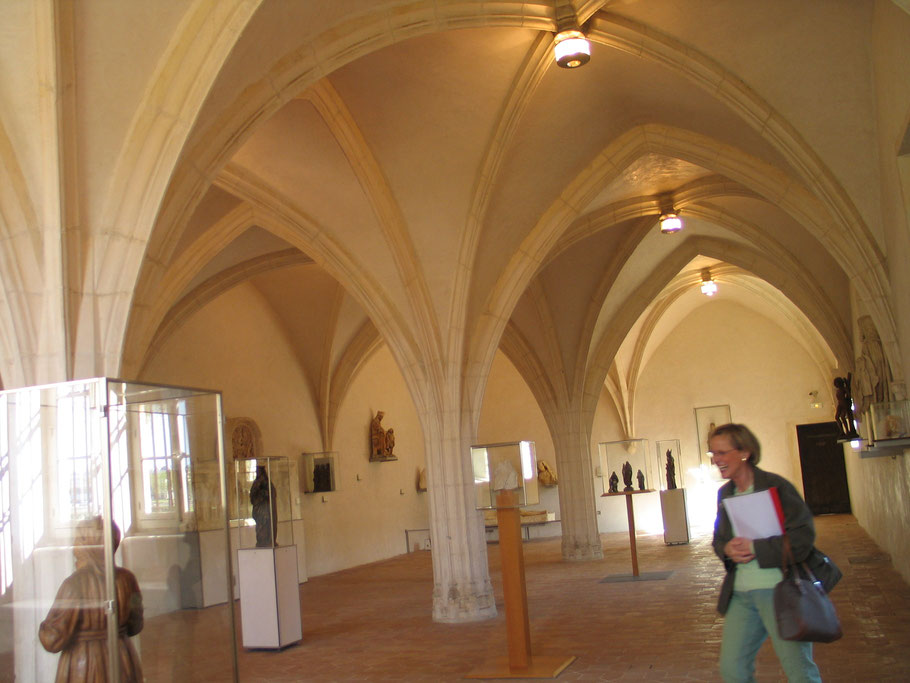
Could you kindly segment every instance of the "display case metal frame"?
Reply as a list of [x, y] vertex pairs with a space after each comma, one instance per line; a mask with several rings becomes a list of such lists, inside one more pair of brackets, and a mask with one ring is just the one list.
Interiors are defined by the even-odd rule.
[[[103, 602], [108, 616], [116, 613], [115, 566], [121, 565], [135, 574], [146, 606], [146, 627], [133, 638], [140, 639], [152, 628], [148, 617], [157, 611], [183, 608], [183, 588], [149, 574], [147, 557], [172, 553], [192, 563], [196, 597], [190, 607], [204, 607], [207, 592], [229, 601], [231, 581], [227, 505], [227, 481], [220, 391], [101, 377], [0, 391], [0, 452], [5, 465], [0, 472], [0, 512], [9, 521], [0, 530], [0, 547], [9, 549], [0, 560], [3, 569], [0, 592], [9, 595], [0, 608], [1, 632], [11, 634], [9, 671], [20, 680], [53, 680], [58, 656], [44, 652], [37, 640], [38, 624], [54, 600], [57, 589], [72, 571], [77, 529], [95, 517], [102, 520], [104, 588]], [[110, 681], [119, 679], [119, 630], [117, 620], [107, 618], [107, 675]], [[228, 610], [225, 648], [229, 670], [218, 674], [237, 681], [237, 658], [233, 610]], [[144, 673], [147, 681], [162, 680], [149, 666]], [[200, 550], [202, 533], [218, 537]], [[113, 523], [121, 533], [120, 547], [114, 548]]]

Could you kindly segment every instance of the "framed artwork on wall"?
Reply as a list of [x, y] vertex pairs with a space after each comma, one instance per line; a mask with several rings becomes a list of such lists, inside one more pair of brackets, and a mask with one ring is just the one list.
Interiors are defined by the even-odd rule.
[[708, 436], [715, 427], [732, 421], [730, 407], [729, 405], [714, 405], [716, 406], [698, 407], [695, 408], [695, 414], [698, 442], [699, 464], [710, 464], [710, 458], [708, 454]]

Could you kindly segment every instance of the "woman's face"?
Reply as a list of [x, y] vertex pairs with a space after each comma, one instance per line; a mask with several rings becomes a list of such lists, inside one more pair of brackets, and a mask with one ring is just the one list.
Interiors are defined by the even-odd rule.
[[737, 449], [729, 435], [724, 434], [712, 437], [709, 442], [713, 465], [717, 466], [723, 478], [728, 479], [735, 478], [742, 468], [750, 467], [746, 461], [750, 453]]

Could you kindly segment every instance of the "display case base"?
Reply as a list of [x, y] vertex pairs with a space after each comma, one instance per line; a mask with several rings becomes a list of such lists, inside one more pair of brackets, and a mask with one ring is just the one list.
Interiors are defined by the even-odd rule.
[[302, 632], [299, 589], [297, 578], [297, 554], [296, 545], [283, 547], [242, 549], [238, 550], [242, 635], [242, 641], [245, 648], [281, 649], [302, 639]]
[[483, 664], [464, 676], [465, 678], [474, 679], [550, 679], [558, 677], [576, 658], [575, 656], [541, 655], [532, 655], [530, 665], [525, 668], [510, 668], [508, 656], [497, 657]]
[[687, 514], [685, 489], [678, 488], [660, 491], [660, 498], [664, 531], [664, 540], [667, 545], [685, 544], [690, 541], [689, 527]]

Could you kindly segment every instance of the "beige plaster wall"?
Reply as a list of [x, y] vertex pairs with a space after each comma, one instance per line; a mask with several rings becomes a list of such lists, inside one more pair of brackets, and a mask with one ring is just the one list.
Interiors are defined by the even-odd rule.
[[206, 305], [166, 342], [155, 357], [144, 370], [141, 380], [208, 388], [222, 391], [224, 417], [249, 417], [256, 421], [262, 432], [264, 456], [297, 456], [305, 444], [319, 444], [319, 434], [315, 409], [302, 373], [267, 306], [254, 287], [242, 284]]
[[860, 524], [891, 558], [893, 564], [906, 580], [910, 583], [910, 459], [910, 455], [861, 459], [849, 446], [845, 446], [848, 478], [854, 515]]
[[[417, 468], [425, 465], [422, 429], [404, 381], [388, 350], [384, 346], [368, 360], [353, 382], [340, 410], [335, 440], [338, 468], [336, 474], [337, 491], [329, 494], [311, 494], [304, 496], [303, 514], [307, 536], [307, 563], [312, 576], [387, 558], [406, 552], [405, 529], [425, 529], [429, 526], [427, 493], [416, 492]], [[395, 431], [397, 461], [369, 462], [369, 423], [377, 410], [384, 411], [383, 425]]]
[[[881, 174], [884, 226], [888, 268], [892, 291], [891, 303], [896, 315], [899, 350], [904, 369], [910, 368], [910, 270], [905, 266], [910, 260], [910, 175], [910, 155], [899, 158], [898, 153], [904, 134], [910, 124], [910, 61], [906, 58], [910, 47], [910, 15], [887, 0], [877, 0], [875, 7], [873, 58], [877, 106], [877, 121]], [[860, 524], [891, 557], [894, 565], [906, 580], [910, 580], [910, 449], [893, 458], [861, 459], [847, 446], [848, 477], [854, 514]]]
[[[654, 353], [639, 380], [635, 406], [638, 437], [649, 439], [653, 451], [656, 440], [679, 439], [683, 464], [677, 471], [697, 466], [699, 452], [694, 411], [696, 407], [728, 404], [733, 421], [746, 424], [755, 432], [762, 445], [762, 467], [785, 476], [801, 491], [802, 483], [795, 428], [799, 424], [828, 421], [833, 419], [833, 409], [827, 396], [827, 381], [800, 344], [772, 321], [746, 308], [715, 299], [695, 310], [674, 329]], [[718, 480], [704, 482], [701, 487], [695, 485], [696, 479], [689, 475], [686, 482], [690, 522], [696, 528], [710, 527], [713, 521]], [[809, 407], [809, 392], [817, 389], [824, 406], [818, 409]]]
[[[317, 575], [390, 557], [406, 551], [404, 529], [428, 527], [426, 494], [416, 492], [416, 470], [424, 461], [422, 432], [408, 392], [389, 352], [382, 350], [373, 355], [356, 378], [339, 412], [335, 442], [337, 452], [336, 491], [324, 494], [292, 494], [304, 523], [307, 575]], [[285, 337], [254, 287], [242, 284], [207, 305], [170, 339], [144, 373], [144, 380], [205, 387], [222, 390], [225, 416], [255, 418], [261, 429], [265, 454], [296, 458], [302, 452], [323, 451], [314, 405], [305, 378]], [[385, 410], [384, 426], [395, 428], [397, 461], [369, 464], [369, 423], [374, 411]]]

